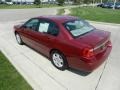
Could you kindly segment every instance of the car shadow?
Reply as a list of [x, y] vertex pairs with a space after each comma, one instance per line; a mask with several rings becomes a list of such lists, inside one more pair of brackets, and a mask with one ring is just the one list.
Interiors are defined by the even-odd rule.
[[[67, 70], [75, 74], [83, 76], [87, 76], [92, 72], [87, 72], [76, 69], [72, 68], [68, 68]], [[33, 50], [37, 53], [41, 55], [48, 60], [51, 61], [49, 57], [48, 57], [42, 53], [29, 46], [26, 44], [24, 44], [25, 46]], [[52, 63], [51, 62], [51, 64], [52, 64]]]
[[79, 70], [72, 68], [70, 68], [67, 70], [78, 75], [84, 76], [88, 76], [91, 72], [87, 72]]

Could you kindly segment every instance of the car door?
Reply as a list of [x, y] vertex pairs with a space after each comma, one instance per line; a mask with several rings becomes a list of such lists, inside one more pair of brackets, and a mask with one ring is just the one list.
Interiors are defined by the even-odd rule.
[[32, 19], [31, 19], [22, 26], [21, 35], [22, 39], [26, 44], [35, 49], [38, 49], [39, 45], [36, 43], [39, 41], [36, 41], [37, 39], [36, 40], [37, 36], [36, 34], [39, 32], [37, 32], [39, 23], [39, 19], [35, 18], [34, 18]]
[[48, 20], [42, 19], [37, 19], [35, 18], [28, 21], [28, 22], [23, 25], [23, 30], [21, 30], [22, 32], [22, 37], [25, 43], [31, 47], [44, 54], [48, 56], [49, 56], [49, 52], [52, 47], [54, 47], [55, 43], [57, 38], [56, 38], [58, 34], [59, 30], [57, 25], [55, 23]]
[[41, 19], [39, 25], [38, 32], [39, 34], [38, 35], [39, 39], [38, 37], [39, 41], [39, 45], [40, 45], [42, 49], [41, 50], [42, 53], [48, 56], [49, 56], [49, 51], [50, 53], [51, 48], [55, 48], [56, 43], [55, 42], [57, 41], [57, 37], [59, 33], [59, 29], [56, 23], [53, 22], [49, 20], [43, 19]]

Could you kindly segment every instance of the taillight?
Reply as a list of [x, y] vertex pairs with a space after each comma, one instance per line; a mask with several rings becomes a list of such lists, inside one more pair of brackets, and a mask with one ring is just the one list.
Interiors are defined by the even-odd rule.
[[91, 56], [95, 56], [94, 55], [93, 49], [85, 48], [83, 51], [83, 57], [88, 58], [93, 57]]

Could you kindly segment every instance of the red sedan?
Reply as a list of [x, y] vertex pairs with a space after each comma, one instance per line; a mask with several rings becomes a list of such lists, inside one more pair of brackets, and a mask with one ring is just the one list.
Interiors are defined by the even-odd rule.
[[29, 20], [22, 25], [18, 25], [14, 26], [15, 31], [15, 35], [16, 39], [19, 44], [26, 44], [36, 50], [48, 57], [49, 57], [55, 67], [61, 70], [65, 70], [66, 68], [70, 67], [81, 70], [89, 72], [91, 72], [99, 66], [107, 59], [109, 54], [110, 54], [112, 47], [110, 39], [110, 32], [99, 30], [92, 26], [87, 22], [83, 20], [76, 17], [70, 16], [39, 16], [41, 17], [36, 17]]

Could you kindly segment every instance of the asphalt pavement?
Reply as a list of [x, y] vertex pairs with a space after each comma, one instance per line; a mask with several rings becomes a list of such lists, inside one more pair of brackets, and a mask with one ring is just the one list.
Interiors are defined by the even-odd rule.
[[16, 20], [30, 19], [29, 18], [38, 16], [43, 15], [55, 15], [56, 13], [57, 7], [55, 8], [40, 8], [26, 9], [0, 9], [0, 22], [17, 21]]

